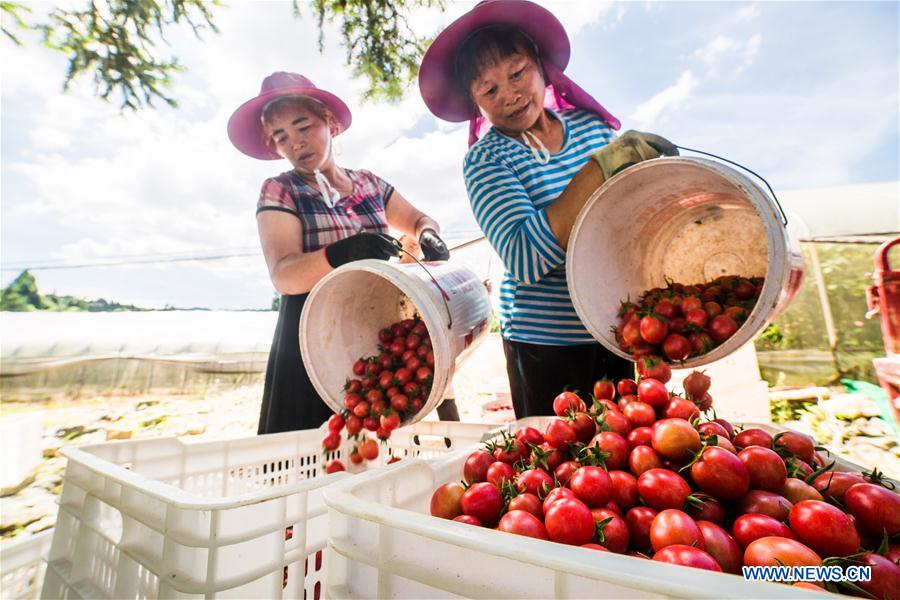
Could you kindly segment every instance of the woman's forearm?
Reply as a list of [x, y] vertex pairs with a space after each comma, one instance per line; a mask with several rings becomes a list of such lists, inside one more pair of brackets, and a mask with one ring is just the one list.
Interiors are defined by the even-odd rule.
[[556, 200], [547, 206], [545, 210], [550, 227], [561, 247], [564, 251], [567, 247], [572, 228], [582, 208], [588, 199], [598, 187], [603, 184], [605, 180], [602, 172], [594, 160], [589, 160], [573, 178]]
[[290, 254], [270, 262], [270, 277], [278, 293], [289, 295], [307, 293], [314, 287], [316, 283], [329, 273], [332, 269], [325, 256], [324, 249], [315, 252]]

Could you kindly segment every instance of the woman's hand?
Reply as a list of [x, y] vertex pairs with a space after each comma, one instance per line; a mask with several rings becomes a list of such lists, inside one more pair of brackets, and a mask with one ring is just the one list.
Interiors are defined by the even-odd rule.
[[419, 238], [419, 245], [422, 251], [424, 260], [429, 262], [434, 261], [444, 261], [449, 260], [450, 256], [449, 250], [444, 242], [433, 229], [427, 228], [422, 231]]
[[663, 137], [653, 134], [630, 130], [595, 153], [591, 157], [600, 167], [606, 180], [623, 170], [640, 162], [664, 155], [676, 157], [679, 153], [675, 145]]
[[399, 255], [401, 248], [400, 242], [387, 235], [368, 232], [361, 232], [339, 241], [332, 243], [325, 247], [325, 255], [329, 264], [334, 268], [353, 261], [365, 259], [378, 259], [385, 260]]

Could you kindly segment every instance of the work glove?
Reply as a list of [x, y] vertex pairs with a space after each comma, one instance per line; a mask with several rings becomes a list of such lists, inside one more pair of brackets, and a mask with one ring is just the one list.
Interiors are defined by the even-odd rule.
[[325, 255], [329, 264], [334, 268], [353, 261], [365, 259], [377, 259], [386, 260], [392, 257], [399, 256], [401, 248], [400, 242], [388, 235], [368, 232], [361, 232], [326, 246]]
[[427, 228], [421, 232], [419, 239], [419, 244], [422, 251], [424, 260], [428, 262], [435, 261], [444, 261], [449, 260], [450, 256], [449, 250], [444, 242], [433, 229]]
[[676, 156], [680, 153], [673, 144], [663, 137], [653, 134], [630, 130], [595, 153], [590, 157], [598, 164], [607, 180], [623, 170], [642, 161], [657, 158], [662, 155]]

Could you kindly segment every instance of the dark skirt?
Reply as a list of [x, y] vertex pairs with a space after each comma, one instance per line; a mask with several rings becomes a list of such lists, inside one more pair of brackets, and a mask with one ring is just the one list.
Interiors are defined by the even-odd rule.
[[281, 296], [279, 315], [268, 361], [258, 430], [260, 434], [316, 428], [326, 421], [333, 413], [317, 393], [310, 380], [302, 360], [299, 344], [299, 331], [300, 315], [308, 294]]
[[513, 405], [517, 419], [539, 415], [553, 415], [553, 399], [565, 389], [578, 392], [581, 398], [589, 405], [594, 382], [604, 377], [617, 381], [621, 379], [634, 377], [634, 363], [614, 354], [598, 343], [566, 346], [556, 346], [512, 341], [504, 339], [503, 344]]

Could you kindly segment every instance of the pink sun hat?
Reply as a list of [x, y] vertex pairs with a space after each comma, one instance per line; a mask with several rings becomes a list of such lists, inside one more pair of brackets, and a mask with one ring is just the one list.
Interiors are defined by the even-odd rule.
[[620, 129], [620, 122], [591, 96], [563, 73], [569, 61], [571, 51], [568, 37], [562, 24], [550, 11], [528, 0], [483, 0], [470, 11], [459, 18], [442, 31], [426, 51], [420, 67], [418, 80], [421, 95], [426, 105], [435, 116], [451, 122], [470, 121], [470, 145], [480, 137], [490, 126], [464, 90], [460, 89], [456, 76], [456, 56], [459, 49], [475, 32], [488, 27], [502, 25], [517, 27], [535, 42], [548, 80], [548, 90], [544, 105], [549, 108], [580, 108], [595, 113], [613, 129]]
[[262, 111], [266, 104], [280, 97], [289, 96], [304, 96], [317, 100], [327, 107], [334, 116], [342, 131], [346, 130], [352, 122], [351, 112], [345, 103], [335, 95], [318, 88], [305, 76], [288, 72], [274, 72], [263, 80], [259, 94], [239, 107], [229, 119], [227, 127], [228, 136], [233, 145], [244, 154], [262, 160], [273, 160], [283, 158], [267, 146], [265, 140], [261, 120]]

